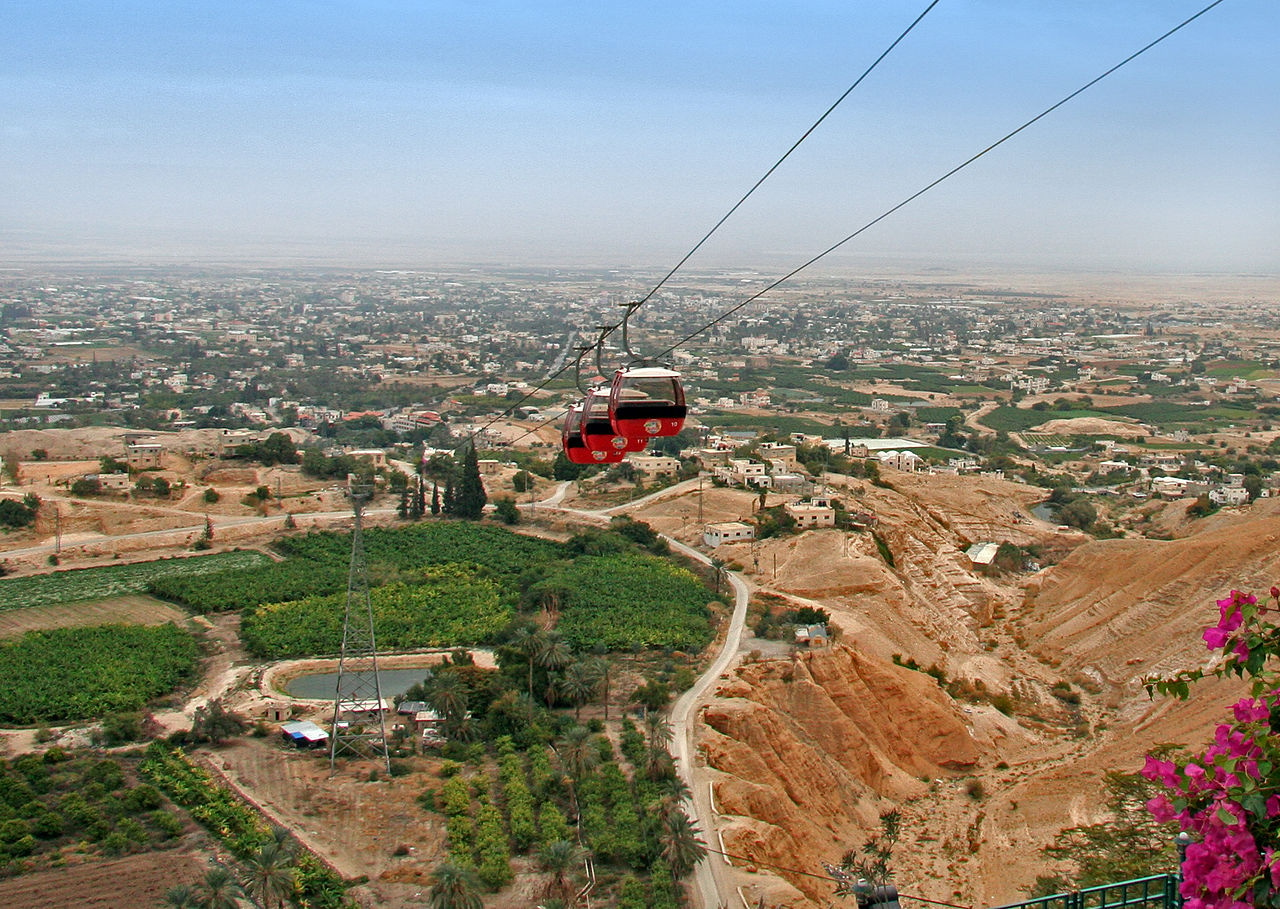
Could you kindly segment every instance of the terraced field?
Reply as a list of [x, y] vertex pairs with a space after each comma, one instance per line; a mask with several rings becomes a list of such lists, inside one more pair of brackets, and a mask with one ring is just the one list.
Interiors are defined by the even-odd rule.
[[147, 596], [132, 595], [79, 603], [12, 609], [0, 612], [0, 639], [18, 636], [29, 631], [85, 625], [97, 625], [115, 623], [157, 625], [169, 622], [184, 623], [189, 617], [180, 609]]

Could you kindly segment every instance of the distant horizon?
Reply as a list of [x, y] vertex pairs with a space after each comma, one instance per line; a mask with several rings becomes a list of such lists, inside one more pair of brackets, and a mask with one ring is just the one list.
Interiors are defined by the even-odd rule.
[[[493, 261], [675, 264], [927, 5], [809, 0], [801, 4], [683, 2], [525, 5], [511, 1], [341, 4], [231, 0], [212, 7], [145, 0], [71, 0], [56, 4], [10, 4], [0, 51], [0, 263], [23, 259], [268, 260], [379, 263]], [[855, 261], [990, 263], [997, 268], [1280, 274], [1280, 128], [1274, 110], [1280, 91], [1280, 5], [1271, 0], [1229, 0], [846, 246]], [[1068, 5], [982, 0], [937, 5], [689, 263], [711, 269], [775, 260], [793, 267], [853, 232], [1202, 8], [1208, 0], [1086, 0]]]

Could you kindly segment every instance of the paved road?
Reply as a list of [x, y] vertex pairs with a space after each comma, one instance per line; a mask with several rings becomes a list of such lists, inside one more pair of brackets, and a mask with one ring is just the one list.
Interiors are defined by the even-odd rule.
[[[205, 525], [202, 515], [199, 523], [187, 526], [166, 528], [160, 530], [95, 536], [90, 539], [63, 541], [61, 550], [66, 551], [89, 546], [97, 546], [117, 540], [140, 539], [156, 539], [168, 536], [180, 537], [203, 532]], [[221, 528], [253, 524], [284, 524], [286, 513], [266, 516], [250, 516], [246, 517], [209, 515], [215, 530]], [[294, 516], [299, 523], [332, 522], [353, 517], [349, 508], [341, 511], [319, 512], [298, 512]], [[15, 556], [47, 554], [55, 551], [56, 541], [38, 545], [12, 549], [0, 550], [0, 556]], [[394, 508], [368, 509], [365, 515], [382, 515], [396, 513]]]
[[[693, 734], [699, 708], [708, 692], [728, 668], [739, 652], [750, 593], [749, 587], [738, 574], [725, 571], [735, 593], [734, 608], [725, 640], [721, 650], [707, 670], [692, 687], [678, 698], [671, 712], [678, 770], [692, 793], [692, 813], [709, 846], [714, 849], [719, 849], [708, 783], [704, 774], [696, 774], [693, 759]], [[727, 867], [719, 856], [708, 855], [695, 870], [696, 887], [703, 909], [716, 909], [730, 906], [734, 893]], [[673, 547], [685, 555], [707, 564], [712, 564], [709, 557], [677, 541], [667, 538]]]
[[[709, 788], [705, 775], [697, 773], [693, 758], [693, 731], [698, 720], [697, 713], [705, 697], [736, 657], [740, 649], [751, 589], [738, 574], [724, 571], [735, 593], [734, 608], [722, 647], [708, 668], [689, 689], [677, 699], [670, 712], [677, 769], [692, 794], [688, 808], [710, 848], [719, 848]], [[731, 906], [735, 894], [728, 868], [719, 856], [709, 855], [695, 870], [695, 889], [701, 909], [718, 909]], [[682, 492], [696, 484], [696, 479], [681, 483], [625, 505], [595, 511], [547, 505], [553, 509], [592, 520], [607, 520], [609, 513], [678, 490]], [[708, 565], [712, 564], [710, 557], [678, 541], [663, 535], [672, 548], [689, 557]], [[563, 499], [565, 483], [553, 497], [557, 502]]]

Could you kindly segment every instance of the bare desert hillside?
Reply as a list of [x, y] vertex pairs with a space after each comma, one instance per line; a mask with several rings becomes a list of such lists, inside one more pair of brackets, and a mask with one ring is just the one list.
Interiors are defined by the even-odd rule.
[[[832, 885], [810, 875], [869, 837], [881, 812], [896, 806], [904, 813], [904, 831], [895, 862], [902, 892], [969, 905], [995, 905], [1020, 899], [1037, 875], [1054, 870], [1039, 852], [1064, 827], [1101, 820], [1100, 795], [1106, 770], [1136, 770], [1157, 743], [1201, 744], [1235, 693], [1231, 684], [1203, 683], [1186, 704], [1147, 697], [1143, 677], [1201, 663], [1208, 657], [1199, 633], [1217, 612], [1213, 601], [1231, 588], [1264, 589], [1278, 576], [1280, 513], [1264, 501], [1246, 513], [1223, 515], [1183, 528], [1195, 532], [1181, 539], [1088, 541], [1028, 518], [1026, 508], [1043, 492], [1003, 481], [893, 475], [891, 490], [857, 482], [840, 492], [880, 519], [875, 529], [894, 560], [889, 565], [870, 534], [826, 530], [722, 548], [719, 555], [740, 564], [759, 591], [828, 609], [841, 635], [831, 649], [785, 653], [761, 641], [721, 686], [718, 699], [705, 710], [700, 749], [713, 783], [725, 851], [735, 855], [744, 892], [782, 907], [826, 906]], [[963, 554], [967, 544], [982, 540], [1039, 543], [1057, 563], [1036, 573], [977, 574]], [[719, 515], [752, 508], [745, 494], [719, 490], [702, 504]], [[646, 520], [674, 523], [685, 504], [655, 505]], [[894, 659], [934, 670], [932, 675], [894, 664]], [[955, 698], [944, 691], [933, 675], [950, 681]]]

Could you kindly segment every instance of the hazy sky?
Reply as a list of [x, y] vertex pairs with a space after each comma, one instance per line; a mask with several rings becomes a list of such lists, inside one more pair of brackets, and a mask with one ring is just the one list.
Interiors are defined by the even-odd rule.
[[[485, 0], [383, 2], [0, 0], [0, 256], [108, 254], [143, 259], [303, 256], [348, 263], [520, 262], [672, 265], [927, 4], [927, 0], [722, 0], [545, 2]], [[851, 244], [844, 262], [877, 259], [1113, 269], [1280, 271], [1280, 8], [1277, 0], [1229, 0], [1093, 89]], [[1198, 10], [1209, 0], [944, 0], [704, 249], [695, 265], [797, 263], [839, 239]]]

